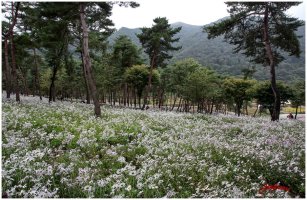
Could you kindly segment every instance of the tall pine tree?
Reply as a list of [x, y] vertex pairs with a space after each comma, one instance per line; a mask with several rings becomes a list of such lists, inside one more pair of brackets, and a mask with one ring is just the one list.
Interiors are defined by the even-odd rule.
[[278, 121], [280, 112], [280, 93], [276, 84], [276, 76], [275, 67], [284, 59], [283, 54], [285, 52], [298, 57], [300, 52], [298, 37], [295, 33], [298, 27], [302, 26], [303, 22], [295, 18], [289, 16], [284, 12], [292, 7], [301, 4], [297, 2], [228, 2], [226, 3], [229, 8], [230, 18], [224, 20], [207, 27], [204, 27], [204, 31], [208, 32], [208, 39], [214, 38], [220, 35], [224, 35], [224, 38], [231, 44], [236, 45], [234, 52], [243, 52], [247, 57], [251, 57], [253, 62], [267, 66], [269, 66], [270, 72], [270, 78], [271, 86], [274, 97], [273, 111], [271, 115], [271, 121]]
[[165, 17], [158, 17], [153, 20], [155, 24], [150, 28], [141, 28], [142, 33], [137, 35], [142, 45], [149, 57], [150, 61], [150, 70], [147, 87], [145, 91], [143, 107], [141, 108], [144, 110], [147, 103], [147, 98], [151, 90], [152, 84], [152, 77], [153, 69], [157, 67], [162, 67], [166, 66], [165, 61], [173, 57], [169, 53], [169, 51], [175, 51], [181, 49], [181, 46], [176, 47], [171, 44], [175, 42], [178, 42], [180, 38], [173, 38], [181, 29], [181, 27], [176, 28], [172, 28], [168, 21]]

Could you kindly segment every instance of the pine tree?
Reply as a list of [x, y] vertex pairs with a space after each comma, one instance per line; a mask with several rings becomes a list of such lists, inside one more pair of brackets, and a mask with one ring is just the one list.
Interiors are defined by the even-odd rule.
[[275, 121], [279, 120], [280, 108], [280, 94], [276, 82], [276, 75], [275, 68], [284, 58], [281, 54], [285, 52], [298, 57], [300, 52], [298, 37], [295, 33], [298, 27], [302, 26], [303, 22], [295, 18], [286, 15], [285, 11], [292, 7], [301, 4], [297, 2], [226, 2], [227, 6], [229, 7], [230, 18], [224, 20], [211, 26], [204, 27], [204, 31], [208, 32], [208, 39], [214, 38], [220, 35], [224, 35], [224, 38], [231, 44], [237, 45], [236, 46], [233, 51], [237, 53], [241, 51], [248, 57], [251, 57], [253, 62], [267, 66], [270, 68], [270, 76], [271, 86], [274, 96], [274, 108], [270, 120]]
[[143, 48], [145, 49], [145, 53], [147, 53], [150, 59], [150, 71], [149, 75], [147, 88], [145, 92], [143, 105], [142, 109], [144, 110], [147, 103], [147, 97], [151, 91], [152, 83], [152, 73], [154, 68], [159, 67], [165, 67], [165, 61], [173, 57], [169, 53], [169, 51], [175, 51], [181, 49], [181, 47], [173, 47], [171, 43], [178, 42], [180, 38], [173, 38], [181, 29], [181, 27], [176, 28], [172, 28], [165, 17], [162, 18], [158, 17], [153, 20], [155, 24], [150, 28], [141, 28], [142, 33], [137, 35], [141, 43]]
[[[10, 98], [11, 89], [13, 89], [16, 95], [16, 101], [20, 103], [20, 98], [18, 81], [16, 65], [15, 53], [14, 34], [14, 27], [16, 26], [20, 4], [20, 2], [16, 2], [16, 3], [12, 2], [10, 3], [8, 2], [6, 11], [10, 11], [10, 15], [11, 17], [7, 32], [4, 34], [4, 38], [5, 50], [4, 48], [5, 54], [5, 62], [7, 91], [7, 98]], [[8, 44], [8, 40], [10, 40], [11, 54], [11, 73], [13, 74], [10, 74], [10, 69], [8, 59], [8, 48], [9, 48]], [[12, 82], [11, 80], [12, 77]]]

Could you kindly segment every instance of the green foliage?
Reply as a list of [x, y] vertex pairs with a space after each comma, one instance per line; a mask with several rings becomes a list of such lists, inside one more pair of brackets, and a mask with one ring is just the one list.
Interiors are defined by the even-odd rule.
[[300, 50], [298, 38], [294, 32], [305, 23], [295, 18], [288, 17], [284, 12], [288, 9], [299, 4], [298, 2], [225, 2], [229, 8], [230, 18], [224, 20], [211, 26], [203, 28], [208, 32], [208, 38], [210, 39], [222, 35], [224, 35], [225, 40], [232, 44], [237, 46], [233, 49], [235, 53], [241, 52], [248, 57], [251, 57], [252, 62], [266, 66], [270, 66], [270, 76], [271, 84], [274, 96], [274, 102], [270, 120], [275, 121], [279, 119], [280, 107], [280, 94], [276, 86], [276, 77], [275, 68], [280, 62], [284, 60], [282, 53], [289, 53], [290, 56], [294, 55], [299, 58]]
[[162, 18], [158, 17], [153, 20], [155, 24], [150, 28], [141, 28], [142, 33], [137, 35], [145, 51], [148, 55], [150, 59], [150, 65], [153, 67], [165, 67], [164, 61], [173, 57], [167, 52], [172, 51], [177, 51], [182, 47], [176, 47], [172, 46], [172, 43], [179, 41], [179, 38], [173, 38], [181, 29], [181, 27], [176, 28], [172, 28], [170, 24], [168, 24], [168, 20], [164, 17]]
[[[271, 112], [274, 102], [274, 96], [272, 90], [271, 85], [269, 81], [261, 81], [254, 85], [253, 89], [253, 98], [255, 98], [259, 104], [263, 105], [264, 107], [269, 109]], [[277, 82], [277, 87], [280, 92], [281, 102], [285, 102], [293, 97], [292, 91], [291, 88], [282, 82], [280, 81]]]
[[197, 61], [195, 59], [189, 58], [188, 59], [182, 60], [170, 65], [167, 68], [166, 67], [169, 78], [168, 76], [168, 90], [175, 93], [179, 94], [182, 92], [182, 88], [186, 81], [186, 80], [190, 74], [194, 72], [198, 69], [201, 68], [201, 64]]
[[291, 100], [291, 104], [295, 107], [302, 106], [300, 105], [305, 105], [305, 80], [297, 80], [290, 86], [292, 91], [293, 95], [290, 99]]
[[203, 68], [197, 68], [195, 71], [188, 75], [182, 89], [182, 93], [185, 99], [190, 100], [193, 102], [201, 102], [205, 100], [206, 99], [212, 99], [217, 92], [218, 94], [219, 86], [219, 80], [217, 76], [214, 71], [201, 67]]
[[123, 72], [127, 68], [131, 67], [134, 65], [141, 64], [140, 52], [136, 45], [126, 36], [122, 35], [115, 40], [115, 44], [113, 45], [113, 49], [112, 62], [114, 65], [119, 67]]
[[43, 70], [45, 71], [41, 73], [40, 80], [40, 84], [41, 82], [40, 86], [42, 91], [46, 94], [48, 94], [49, 87], [50, 85], [50, 81], [51, 73], [52, 73], [50, 68], [49, 68], [45, 70]]
[[244, 55], [253, 59], [251, 61], [259, 64], [268, 65], [269, 62], [264, 44], [263, 30], [263, 21], [265, 8], [268, 7], [268, 12], [270, 13], [269, 22], [269, 29], [270, 43], [273, 50], [273, 55], [275, 63], [276, 64], [280, 63], [284, 58], [282, 52], [286, 52], [290, 55], [299, 56], [300, 50], [298, 38], [295, 32], [298, 28], [304, 24], [304, 22], [295, 18], [288, 17], [284, 12], [293, 6], [301, 4], [297, 2], [228, 2], [226, 3], [229, 8], [230, 17], [210, 26], [204, 27], [204, 31], [208, 32], [208, 38], [210, 39], [222, 35], [231, 44], [235, 45], [234, 52], [239, 53], [241, 50]]
[[[230, 44], [223, 42], [224, 41], [222, 36], [217, 37], [213, 40], [207, 39], [207, 33], [202, 33], [202, 27], [183, 23], [175, 23], [170, 25], [174, 28], [182, 27], [181, 31], [175, 35], [181, 38], [176, 44], [177, 44], [183, 48], [172, 53], [173, 57], [168, 64], [172, 64], [183, 59], [192, 58], [196, 60], [204, 66], [209, 66], [217, 72], [224, 75], [238, 76], [242, 74], [242, 69], [250, 68], [251, 66], [255, 66], [256, 71], [253, 75], [253, 78], [260, 80], [267, 80], [269, 77], [269, 70], [262, 70], [262, 66], [258, 65], [251, 65], [250, 60], [242, 54], [233, 54], [232, 50], [234, 46]], [[289, 82], [298, 78], [304, 79], [305, 75], [305, 26], [300, 26], [296, 32], [295, 30], [296, 35], [301, 36], [298, 38], [302, 52], [299, 58], [285, 54], [283, 54], [285, 60], [278, 65], [278, 70], [276, 71], [277, 79]], [[121, 35], [127, 35], [138, 47], [142, 47], [136, 35], [141, 33], [140, 28], [131, 29], [123, 27], [111, 35], [109, 39], [111, 45], [113, 44], [115, 39]], [[146, 58], [146, 55], [142, 55], [143, 58]], [[212, 25], [212, 23], [206, 26]], [[149, 61], [145, 62], [149, 64]], [[216, 22], [223, 20], [221, 19]]]
[[224, 80], [223, 87], [225, 91], [227, 98], [232, 98], [234, 101], [236, 105], [236, 110], [239, 117], [240, 115], [240, 110], [242, 106], [244, 101], [247, 101], [251, 100], [252, 96], [252, 92], [251, 89], [255, 82], [254, 80], [246, 80], [238, 78], [228, 78]]
[[[135, 65], [130, 68], [127, 69], [125, 73], [125, 81], [132, 86], [137, 89], [137, 92], [140, 97], [144, 89], [148, 82], [149, 68], [145, 65]], [[154, 85], [159, 83], [159, 74], [157, 70], [154, 70], [153, 72], [153, 76], [152, 81]]]

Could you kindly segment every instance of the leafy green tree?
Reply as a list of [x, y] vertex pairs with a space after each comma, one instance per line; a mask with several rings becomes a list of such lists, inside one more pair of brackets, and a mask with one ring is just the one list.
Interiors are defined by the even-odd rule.
[[[86, 20], [85, 10], [86, 8], [86, 4], [80, 2], [79, 7], [79, 11], [80, 19], [82, 30], [82, 42], [83, 40], [82, 46], [83, 58], [85, 76], [88, 84], [89, 84], [89, 87], [92, 98], [94, 102], [94, 108], [95, 114], [98, 118], [99, 117], [101, 116], [101, 112], [100, 105], [97, 94], [96, 84], [93, 77], [92, 70], [91, 62], [89, 52], [88, 40], [89, 36], [88, 31], [88, 26]], [[105, 10], [108, 12], [112, 12], [110, 8], [109, 8]]]
[[[72, 44], [77, 41], [73, 37], [80, 34], [75, 33], [83, 31], [80, 38], [82, 43], [82, 57], [85, 75], [94, 103], [96, 116], [100, 116], [101, 113], [96, 90], [95, 81], [92, 72], [92, 59], [97, 51], [90, 51], [89, 44], [92, 44], [93, 47], [97, 47], [97, 43], [89, 40], [89, 37], [99, 40], [105, 40], [111, 34], [114, 29], [110, 27], [114, 25], [109, 18], [114, 4], [118, 4], [121, 6], [127, 6], [136, 7], [139, 5], [134, 2], [41, 2], [30, 4], [25, 11], [30, 17], [28, 17], [27, 23], [39, 30], [41, 40], [45, 43], [44, 48], [48, 50], [49, 64], [54, 68], [50, 89], [50, 99], [55, 100], [55, 90], [54, 92], [56, 76], [58, 68], [65, 59], [63, 55], [67, 54], [68, 48], [68, 44]], [[33, 19], [37, 19], [36, 23]]]
[[275, 68], [284, 58], [282, 53], [286, 52], [290, 55], [299, 56], [300, 50], [298, 38], [295, 32], [298, 28], [303, 25], [303, 22], [295, 18], [286, 15], [285, 11], [292, 7], [301, 4], [298, 2], [227, 2], [228, 10], [230, 17], [220, 22], [204, 28], [204, 30], [208, 32], [208, 38], [214, 38], [220, 35], [224, 35], [224, 38], [230, 43], [236, 45], [235, 51], [237, 54], [240, 50], [248, 57], [253, 57], [252, 61], [259, 64], [270, 67], [271, 85], [274, 96], [274, 102], [270, 120], [275, 121], [279, 119], [280, 107], [280, 93], [276, 84], [276, 77]]
[[169, 65], [165, 68], [160, 68], [161, 80], [160, 84], [160, 88], [164, 90], [165, 92], [169, 93], [174, 97], [170, 99], [173, 100], [173, 104], [170, 109], [173, 110], [176, 104], [178, 98], [180, 98], [180, 103], [181, 101], [183, 96], [182, 95], [182, 89], [186, 79], [190, 73], [194, 72], [198, 67], [201, 67], [201, 64], [192, 58], [186, 58], [188, 59], [181, 60]]
[[42, 92], [44, 96], [46, 96], [50, 93], [48, 93], [51, 82], [51, 79], [50, 78], [52, 74], [52, 72], [51, 68], [47, 67], [49, 68], [43, 69], [42, 68], [42, 72], [40, 74], [40, 85]]
[[32, 47], [32, 43], [27, 33], [22, 33], [18, 35], [17, 34], [14, 38], [14, 42], [19, 45], [15, 45], [15, 51], [18, 52], [15, 57], [18, 74], [19, 84], [20, 92], [26, 95], [30, 95], [30, 90], [29, 88], [31, 80], [33, 78], [29, 77], [31, 68], [28, 66], [31, 66], [33, 62], [33, 59], [37, 59], [31, 54], [33, 52], [29, 51]]
[[[201, 67], [202, 68], [198, 67], [195, 71], [188, 75], [183, 85], [182, 90], [185, 99], [192, 101], [192, 103], [197, 103], [198, 105], [198, 112], [203, 112], [206, 101], [209, 108], [210, 104], [211, 105], [213, 105], [213, 101], [220, 87], [219, 86], [219, 80], [217, 76], [214, 71], [207, 68]], [[211, 109], [205, 109], [207, 113], [208, 112], [212, 113], [212, 111], [213, 107], [210, 108]]]
[[166, 75], [167, 74], [162, 74], [163, 76], [162, 77], [168, 76], [166, 84], [167, 88], [167, 91], [175, 94], [174, 102], [172, 107], [171, 110], [173, 110], [176, 103], [177, 97], [179, 97], [181, 102], [183, 96], [182, 95], [183, 88], [188, 77], [188, 76], [202, 66], [199, 62], [192, 58], [188, 58], [183, 60], [177, 61], [177, 62], [166, 67], [166, 69], [164, 73], [169, 73]]
[[113, 51], [112, 60], [113, 63], [121, 68], [123, 72], [128, 68], [134, 65], [137, 65], [142, 63], [142, 61], [140, 55], [140, 51], [137, 47], [127, 36], [123, 35], [122, 35], [117, 38], [116, 37], [115, 43], [113, 47]]
[[128, 37], [124, 35], [120, 35], [117, 39], [116, 37], [115, 43], [113, 47], [112, 57], [111, 61], [114, 66], [118, 68], [118, 72], [119, 72], [118, 76], [120, 76], [121, 82], [120, 80], [120, 85], [123, 89], [123, 95], [124, 105], [125, 107], [128, 100], [127, 99], [128, 87], [124, 80], [124, 73], [126, 69], [134, 65], [142, 64], [142, 60], [140, 56], [141, 52], [133, 42]]
[[171, 76], [169, 80], [171, 87], [175, 92], [180, 93], [182, 85], [184, 84], [188, 76], [202, 66], [199, 62], [192, 58], [187, 58], [189, 59], [186, 59], [178, 61], [172, 65], [170, 65], [170, 72]]
[[243, 102], [246, 101], [250, 100], [252, 98], [252, 94], [251, 89], [255, 81], [251, 80], [246, 80], [238, 78], [228, 78], [224, 80], [223, 87], [228, 97], [233, 99], [236, 105], [236, 112], [239, 117], [241, 113], [241, 109], [243, 105]]
[[150, 61], [150, 71], [149, 75], [147, 88], [145, 92], [144, 99], [144, 103], [142, 109], [144, 109], [147, 102], [147, 97], [151, 90], [152, 78], [153, 73], [153, 69], [157, 67], [164, 67], [165, 63], [164, 62], [173, 57], [169, 53], [169, 51], [175, 51], [181, 49], [181, 47], [176, 47], [172, 46], [172, 43], [179, 41], [180, 38], [173, 38], [181, 29], [181, 27], [176, 28], [172, 28], [168, 21], [165, 17], [162, 18], [158, 17], [153, 20], [155, 24], [150, 28], [141, 28], [142, 33], [137, 35], [144, 49], [146, 54], [148, 54]]
[[[269, 109], [271, 116], [274, 111], [274, 94], [271, 85], [272, 84], [268, 81], [261, 81], [254, 85], [252, 90], [253, 92], [253, 98], [255, 98], [259, 104], [265, 108]], [[279, 88], [280, 92], [281, 101], [284, 102], [285, 102], [293, 97], [292, 89], [280, 81], [277, 82], [277, 87]]]
[[295, 119], [297, 118], [298, 108], [299, 106], [304, 105], [305, 105], [305, 80], [297, 80], [291, 85], [291, 89], [293, 93], [293, 95], [291, 99], [290, 97], [291, 103], [291, 105], [296, 108]]
[[[125, 78], [126, 82], [134, 88], [136, 89], [136, 93], [138, 97], [139, 108], [140, 106], [141, 108], [141, 97], [144, 90], [148, 82], [149, 69], [148, 68], [146, 65], [135, 65], [130, 68], [127, 68], [126, 72], [125, 73]], [[159, 82], [159, 74], [157, 70], [154, 70], [153, 73], [153, 83], [156, 84]]]
[[[3, 27], [7, 27], [7, 32], [4, 33], [4, 39], [5, 63], [6, 75], [7, 93], [7, 97], [10, 98], [11, 88], [11, 86], [16, 95], [16, 101], [20, 103], [20, 98], [18, 81], [16, 63], [15, 53], [14, 34], [14, 27], [16, 26], [20, 4], [20, 2], [8, 2], [7, 1], [5, 9], [1, 11], [4, 12], [10, 12], [9, 16], [10, 16], [9, 22], [10, 23]], [[10, 40], [11, 60], [11, 68], [9, 67], [8, 56], [8, 40]], [[11, 70], [11, 75], [10, 73]]]
[[63, 10], [68, 8], [62, 3], [42, 2], [37, 3], [23, 4], [23, 24], [30, 32], [30, 34], [36, 39], [32, 42], [36, 43], [34, 48], [39, 47], [42, 51], [44, 53], [45, 59], [49, 66], [52, 70], [51, 80], [49, 90], [49, 102], [55, 101], [56, 97], [56, 84], [55, 84], [58, 71], [63, 61], [65, 55], [68, 50], [68, 46], [72, 39], [70, 36], [70, 31], [68, 27], [69, 23], [68, 18], [63, 19]]

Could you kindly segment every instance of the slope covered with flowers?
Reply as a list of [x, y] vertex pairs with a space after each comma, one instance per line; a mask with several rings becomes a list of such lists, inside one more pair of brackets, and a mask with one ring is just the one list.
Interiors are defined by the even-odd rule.
[[[21, 104], [3, 100], [2, 105], [2, 192], [9, 197], [59, 197], [63, 198], [90, 197], [98, 197], [102, 198], [113, 197], [175, 197], [179, 198], [240, 197], [248, 198], [261, 196], [272, 197], [303, 197], [305, 193], [305, 127], [304, 122], [295, 120], [282, 120], [278, 122], [270, 122], [268, 118], [237, 117], [221, 115], [188, 114], [168, 112], [144, 111], [125, 109], [103, 108], [101, 118], [95, 118], [92, 112], [93, 106], [76, 103], [60, 102], [49, 104], [33, 98], [25, 98]], [[266, 184], [270, 185], [278, 184], [289, 188], [289, 192], [281, 190], [259, 190]]]

